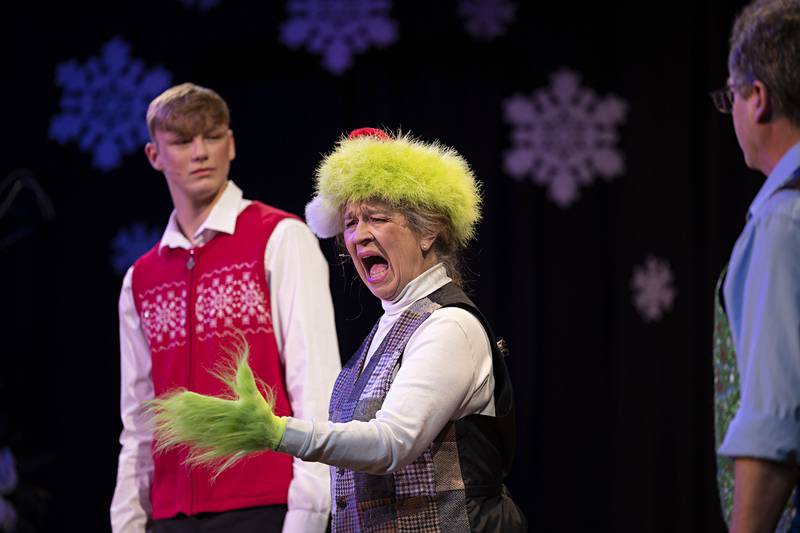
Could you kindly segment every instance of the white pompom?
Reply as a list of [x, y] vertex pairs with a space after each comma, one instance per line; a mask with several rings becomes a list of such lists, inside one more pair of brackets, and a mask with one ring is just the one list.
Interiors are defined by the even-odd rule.
[[319, 196], [315, 196], [305, 207], [305, 215], [307, 224], [314, 234], [321, 238], [329, 238], [335, 236], [343, 231], [341, 216], [338, 209], [333, 208]]

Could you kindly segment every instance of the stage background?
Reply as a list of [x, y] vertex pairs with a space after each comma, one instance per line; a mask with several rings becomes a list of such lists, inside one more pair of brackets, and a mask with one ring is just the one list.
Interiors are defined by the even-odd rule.
[[[4, 7], [3, 149], [0, 153], [0, 206], [0, 300], [3, 347], [0, 371], [0, 447], [9, 445], [16, 459], [20, 485], [7, 498], [38, 531], [106, 531], [120, 445], [117, 302], [122, 276], [136, 250], [157, 240], [172, 209], [164, 179], [149, 166], [141, 150], [144, 116], [100, 82], [75, 89], [91, 58], [110, 57], [150, 75], [149, 83], [129, 88], [146, 105], [147, 87], [190, 81], [216, 89], [230, 104], [238, 153], [230, 175], [249, 197], [301, 214], [311, 195], [314, 167], [341, 134], [360, 126], [382, 126], [453, 145], [472, 165], [485, 190], [484, 219], [467, 257], [469, 292], [510, 346], [519, 435], [516, 463], [508, 485], [534, 531], [723, 532], [715, 486], [711, 344], [714, 286], [763, 177], [745, 168], [729, 118], [714, 111], [707, 93], [725, 83], [728, 31], [742, 1], [650, 3], [494, 2], [516, 7], [492, 39], [471, 35], [455, 1], [364, 0], [338, 3], [340, 9], [370, 8], [381, 16], [371, 41], [361, 29], [350, 36], [370, 45], [339, 73], [330, 65], [304, 43], [292, 49], [282, 41], [282, 24], [316, 2], [272, 2], [146, 0], [100, 4], [16, 2]], [[616, 119], [600, 114], [598, 130], [617, 136], [606, 143], [619, 164], [607, 180], [576, 150], [574, 163], [591, 177], [561, 206], [530, 173], [514, 177], [506, 162], [515, 145], [512, 98], [562, 90], [559, 78], [592, 90], [592, 102], [618, 105]], [[341, 356], [348, 358], [379, 315], [377, 302], [338, 258], [330, 241], [321, 244], [329, 260]], [[650, 314], [635, 305], [632, 281], [649, 260], [670, 274], [649, 270]], [[83, 115], [70, 115], [67, 93], [93, 100]], [[136, 127], [100, 148], [100, 140], [126, 121]], [[103, 118], [97, 140], [80, 127]], [[558, 130], [567, 145], [583, 133]]]

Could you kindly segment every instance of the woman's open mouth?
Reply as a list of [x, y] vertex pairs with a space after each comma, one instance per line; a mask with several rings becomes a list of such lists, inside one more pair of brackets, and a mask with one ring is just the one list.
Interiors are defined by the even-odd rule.
[[362, 256], [361, 259], [364, 269], [367, 273], [368, 281], [372, 283], [383, 281], [388, 273], [389, 267], [388, 261], [380, 255], [370, 255], [366, 256]]

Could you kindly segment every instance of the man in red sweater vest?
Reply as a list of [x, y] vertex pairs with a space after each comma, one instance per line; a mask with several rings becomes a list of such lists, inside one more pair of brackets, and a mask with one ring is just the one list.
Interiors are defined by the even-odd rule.
[[255, 373], [274, 390], [278, 413], [327, 420], [327, 401], [340, 367], [328, 281], [328, 269], [315, 237], [296, 216], [255, 201], [244, 200], [241, 190], [227, 176], [236, 151], [227, 104], [216, 92], [189, 83], [172, 87], [152, 101], [146, 117], [151, 139], [144, 150], [152, 167], [164, 174], [174, 207], [161, 241], [136, 261], [124, 278], [119, 304], [121, 356], [121, 414], [123, 426], [117, 483], [111, 507], [112, 530], [116, 532], [324, 532], [330, 508], [327, 467], [267, 451], [215, 478], [209, 470], [186, 468], [184, 450], [152, 454], [152, 429], [142, 403], [177, 386], [205, 394], [221, 394], [221, 383], [208, 372], [226, 360], [223, 348], [231, 348], [241, 334], [251, 347], [250, 361]]

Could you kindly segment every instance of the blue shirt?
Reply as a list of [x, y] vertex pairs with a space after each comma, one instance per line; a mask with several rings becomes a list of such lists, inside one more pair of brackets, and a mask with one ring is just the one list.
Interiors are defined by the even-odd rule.
[[720, 455], [734, 457], [750, 457], [800, 463], [800, 192], [795, 188], [782, 189], [794, 176], [800, 164], [800, 142], [786, 152], [770, 174], [749, 208], [747, 223], [733, 249], [723, 290], [725, 304], [736, 355], [740, 381], [740, 406], [731, 423], [719, 451]]

